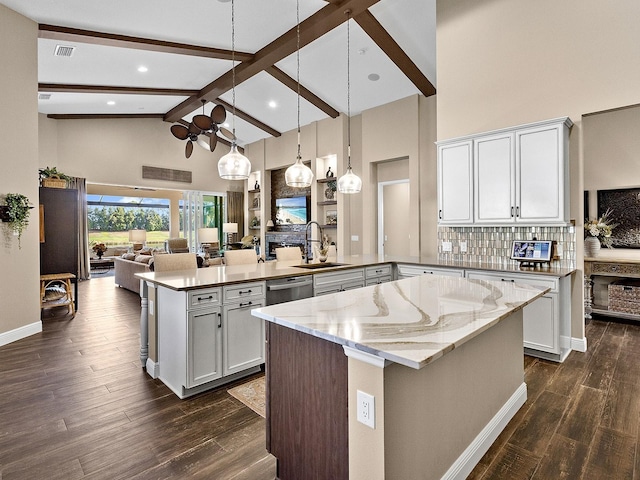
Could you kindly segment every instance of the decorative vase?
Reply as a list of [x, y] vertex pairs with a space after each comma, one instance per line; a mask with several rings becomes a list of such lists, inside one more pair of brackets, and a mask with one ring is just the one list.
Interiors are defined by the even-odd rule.
[[318, 257], [319, 262], [326, 262], [327, 258], [327, 255], [319, 254]]
[[601, 245], [599, 239], [596, 237], [591, 236], [587, 236], [587, 237], [584, 241], [584, 257], [596, 257], [601, 249]]
[[329, 167], [327, 172], [326, 173], [326, 178], [330, 178], [334, 177], [334, 173], [331, 171], [331, 167]]
[[103, 253], [102, 251], [98, 251], [97, 253], [98, 259], [102, 259]]

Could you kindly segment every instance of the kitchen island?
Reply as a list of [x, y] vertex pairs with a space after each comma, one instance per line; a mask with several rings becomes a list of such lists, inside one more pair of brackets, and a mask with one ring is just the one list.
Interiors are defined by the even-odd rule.
[[[522, 309], [546, 293], [547, 289], [518, 284], [433, 275], [425, 275], [335, 294], [255, 309], [251, 313], [267, 322], [267, 448], [278, 460], [278, 478], [282, 480], [304, 478], [361, 479], [465, 478], [526, 399], [522, 350], [523, 340]], [[358, 393], [370, 395], [366, 409]], [[372, 427], [357, 421], [359, 408], [363, 417]]]

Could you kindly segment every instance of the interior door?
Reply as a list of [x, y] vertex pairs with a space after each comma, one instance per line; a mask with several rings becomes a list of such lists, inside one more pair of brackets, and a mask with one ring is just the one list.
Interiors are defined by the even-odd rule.
[[403, 180], [390, 182], [383, 182], [379, 183], [378, 232], [378, 253], [388, 255], [407, 255], [409, 250], [410, 229], [409, 210], [410, 191], [408, 178]]

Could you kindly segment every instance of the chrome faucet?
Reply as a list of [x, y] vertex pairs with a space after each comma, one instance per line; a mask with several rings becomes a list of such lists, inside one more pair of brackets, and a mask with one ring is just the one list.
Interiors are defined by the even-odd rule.
[[[324, 237], [323, 230], [319, 223], [315, 221], [310, 221], [306, 224], [305, 231], [305, 246], [306, 252], [305, 259], [305, 263], [309, 264], [310, 248], [310, 242], [317, 242], [321, 244]], [[320, 234], [320, 240], [309, 240], [308, 236], [309, 234], [309, 228], [313, 223], [318, 227]]]

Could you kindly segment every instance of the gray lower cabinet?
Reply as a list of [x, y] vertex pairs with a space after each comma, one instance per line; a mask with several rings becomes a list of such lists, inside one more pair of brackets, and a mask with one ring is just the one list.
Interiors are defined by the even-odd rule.
[[355, 268], [346, 270], [328, 273], [316, 274], [313, 276], [314, 290], [314, 296], [324, 295], [363, 287], [365, 286], [365, 276], [363, 268]]
[[382, 265], [371, 266], [365, 268], [365, 285], [368, 286], [388, 282], [393, 280], [393, 264], [380, 264]]
[[556, 361], [563, 361], [571, 350], [570, 299], [570, 277], [562, 277], [562, 278], [529, 274], [525, 275], [467, 271], [467, 278], [472, 279], [511, 282], [543, 287], [551, 289], [545, 295], [523, 309], [523, 334], [525, 351], [534, 356]]
[[264, 363], [265, 337], [264, 322], [251, 316], [251, 309], [265, 305], [265, 282], [254, 282], [234, 286], [200, 289], [186, 292], [157, 287], [158, 351], [158, 378], [179, 397], [184, 398], [260, 370], [260, 365]]
[[447, 276], [464, 277], [464, 269], [434, 267], [406, 264], [397, 264], [397, 279], [407, 278], [420, 275], [433, 274]]

